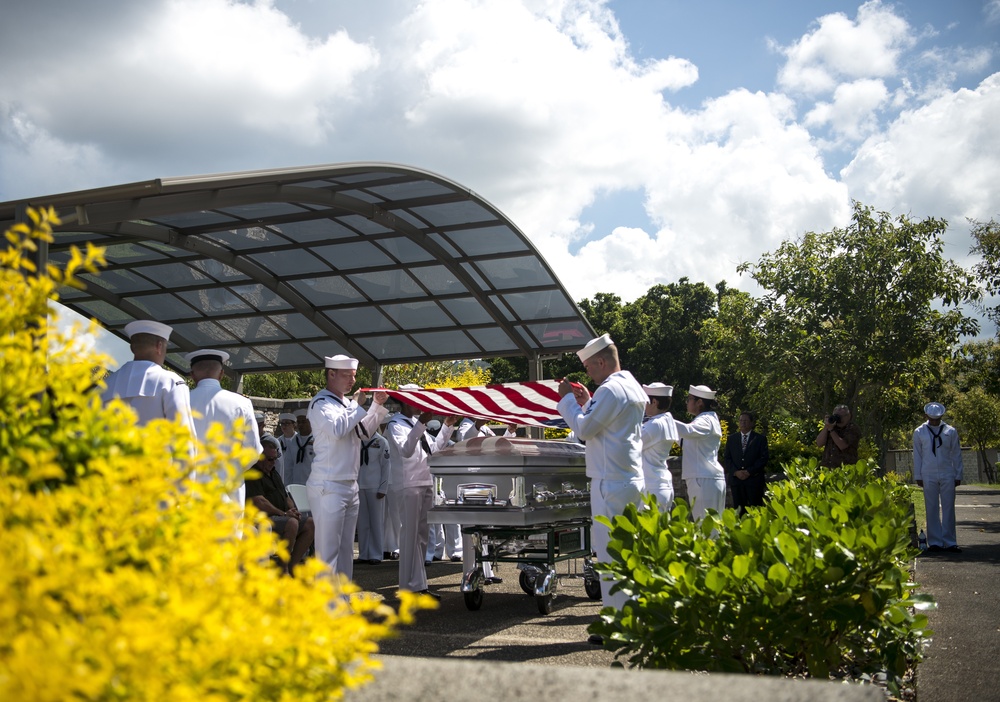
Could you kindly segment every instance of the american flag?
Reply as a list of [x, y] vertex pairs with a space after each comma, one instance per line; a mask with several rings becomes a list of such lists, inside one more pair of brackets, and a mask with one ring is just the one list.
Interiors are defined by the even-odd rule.
[[454, 415], [492, 420], [505, 424], [511, 424], [546, 427], [567, 427], [556, 408], [560, 397], [558, 391], [559, 380], [540, 380], [523, 382], [454, 388], [439, 388], [415, 390], [394, 390], [382, 388], [365, 388], [364, 393], [382, 389], [395, 399], [422, 410], [442, 415]]

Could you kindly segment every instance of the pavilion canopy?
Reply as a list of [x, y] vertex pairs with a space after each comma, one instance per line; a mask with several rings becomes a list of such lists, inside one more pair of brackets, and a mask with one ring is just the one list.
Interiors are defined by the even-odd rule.
[[61, 302], [124, 338], [123, 326], [136, 318], [156, 319], [174, 327], [169, 364], [186, 371], [181, 353], [203, 346], [228, 351], [235, 374], [322, 367], [323, 357], [345, 352], [371, 367], [406, 362], [524, 355], [533, 359], [579, 349], [595, 332], [539, 253], [511, 221], [475, 193], [440, 176], [404, 166], [379, 163], [348, 164], [162, 179], [0, 203], [0, 223], [5, 231], [30, 206], [54, 206], [62, 219], [47, 258], [58, 265], [68, 259], [70, 245], [88, 242], [107, 247], [108, 267], [98, 275], [83, 275], [84, 290], [60, 289]]

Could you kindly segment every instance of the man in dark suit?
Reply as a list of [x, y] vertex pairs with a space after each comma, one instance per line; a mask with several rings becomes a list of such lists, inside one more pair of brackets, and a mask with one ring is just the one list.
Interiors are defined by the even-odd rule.
[[767, 441], [763, 435], [754, 431], [755, 417], [751, 412], [743, 412], [739, 418], [739, 432], [729, 435], [724, 455], [724, 462], [728, 482], [732, 491], [734, 507], [741, 515], [749, 506], [759, 506], [764, 504], [765, 483], [765, 468], [769, 457]]

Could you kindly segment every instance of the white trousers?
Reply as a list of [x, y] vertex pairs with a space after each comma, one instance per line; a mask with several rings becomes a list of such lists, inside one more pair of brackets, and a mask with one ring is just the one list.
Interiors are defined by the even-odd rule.
[[402, 491], [390, 487], [385, 498], [383, 534], [383, 552], [398, 553], [400, 532], [402, 520]]
[[457, 556], [461, 557], [463, 553], [463, 544], [459, 525], [451, 524], [429, 524], [429, 535], [428, 546], [425, 560], [430, 560], [434, 557], [441, 559]]
[[359, 508], [359, 516], [357, 525], [359, 560], [381, 560], [383, 553], [383, 530], [385, 497], [378, 499], [377, 494], [377, 488], [359, 490], [360, 503]]
[[688, 490], [688, 500], [691, 505], [693, 520], [704, 518], [707, 510], [712, 509], [720, 514], [725, 510], [726, 488], [725, 478], [697, 478], [685, 480]]
[[923, 492], [926, 512], [927, 528], [927, 540], [928, 546], [936, 546], [946, 548], [957, 545], [955, 509], [955, 482], [953, 478], [924, 477], [923, 482]]
[[324, 481], [307, 485], [310, 508], [314, 519], [316, 556], [326, 563], [332, 572], [342, 574], [350, 580], [353, 576], [353, 552], [354, 536], [359, 514], [359, 498], [357, 481]]
[[[615, 481], [591, 480], [591, 510], [594, 517], [602, 515], [612, 520], [616, 516], [622, 514], [629, 503], [640, 504], [644, 483], [641, 476], [632, 481]], [[610, 540], [609, 528], [594, 521], [591, 530], [591, 540], [598, 561], [607, 563], [611, 561], [607, 548]], [[622, 609], [629, 598], [620, 591], [611, 596], [610, 591], [613, 581], [602, 577], [601, 581], [602, 605]]]
[[402, 521], [399, 545], [399, 589], [417, 592], [427, 590], [427, 580], [424, 559], [427, 547], [428, 531], [427, 516], [433, 502], [433, 486], [406, 487], [402, 491]]

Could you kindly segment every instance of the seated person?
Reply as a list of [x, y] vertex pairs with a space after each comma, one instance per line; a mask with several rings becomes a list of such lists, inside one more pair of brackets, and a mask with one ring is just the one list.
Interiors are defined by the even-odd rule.
[[273, 528], [287, 541], [290, 554], [290, 563], [282, 563], [282, 568], [290, 575], [313, 543], [314, 535], [314, 525], [311, 517], [303, 517], [286, 489], [279, 473], [275, 468], [279, 452], [278, 442], [272, 437], [264, 437], [262, 441], [263, 451], [261, 458], [253, 467], [263, 475], [259, 478], [246, 480], [246, 498], [260, 510], [270, 516]]

